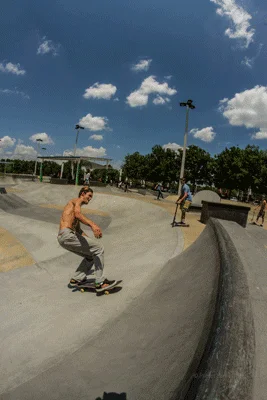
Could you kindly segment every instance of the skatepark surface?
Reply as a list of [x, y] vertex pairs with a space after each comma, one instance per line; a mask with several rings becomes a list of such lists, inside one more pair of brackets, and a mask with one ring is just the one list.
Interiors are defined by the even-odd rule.
[[184, 242], [181, 230], [170, 228], [171, 216], [161, 207], [133, 198], [116, 195], [116, 191], [101, 193], [96, 189], [92, 202], [83, 209], [103, 230], [103, 243], [105, 247], [105, 274], [110, 279], [123, 279], [121, 292], [113, 295], [97, 297], [92, 293], [74, 293], [66, 286], [71, 275], [81, 262], [81, 258], [62, 249], [57, 242], [58, 225], [62, 207], [80, 191], [76, 187], [23, 182], [16, 185], [13, 191], [0, 195], [0, 227], [17, 240], [33, 262], [0, 273], [1, 285], [0, 327], [1, 343], [1, 399], [101, 399], [106, 391], [105, 399], [234, 399], [264, 399], [267, 388], [265, 375], [267, 314], [266, 231], [254, 226], [243, 229], [234, 222], [211, 220], [196, 241], [182, 253]]

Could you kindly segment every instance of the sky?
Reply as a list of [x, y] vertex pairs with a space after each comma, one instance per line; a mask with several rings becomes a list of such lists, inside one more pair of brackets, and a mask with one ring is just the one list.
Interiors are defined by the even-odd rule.
[[79, 133], [76, 155], [111, 158], [113, 166], [118, 168], [123, 162], [125, 155], [137, 151], [145, 155], [157, 144], [177, 151], [183, 145], [186, 109], [179, 104], [191, 98], [196, 108], [189, 111], [188, 145], [198, 145], [213, 155], [222, 152], [225, 147], [255, 145], [267, 150], [267, 2], [262, 0], [192, 0], [188, 2], [169, 0], [136, 0], [131, 2], [123, 0], [49, 0], [45, 2], [38, 0], [11, 0], [1, 5], [0, 25], [0, 158], [35, 159], [38, 151], [38, 139], [42, 139], [39, 155], [73, 155], [76, 133], [75, 124], [85, 127]]

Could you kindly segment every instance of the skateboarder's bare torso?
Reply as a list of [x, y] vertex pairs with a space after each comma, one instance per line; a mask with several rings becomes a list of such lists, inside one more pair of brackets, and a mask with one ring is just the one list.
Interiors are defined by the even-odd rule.
[[75, 207], [77, 210], [77, 203], [76, 205], [78, 199], [73, 199], [68, 202], [63, 211], [60, 222], [60, 230], [67, 228], [71, 229], [75, 231], [76, 231], [77, 227], [78, 223], [79, 225], [79, 221], [75, 216]]
[[60, 230], [67, 229], [65, 228], [71, 229], [83, 235], [88, 236], [80, 229], [80, 222], [86, 225], [90, 226], [93, 231], [96, 238], [102, 237], [102, 233], [100, 228], [92, 221], [84, 216], [81, 212], [81, 206], [84, 204], [88, 204], [93, 197], [93, 193], [89, 192], [80, 197], [70, 200], [64, 208], [61, 218], [60, 223]]

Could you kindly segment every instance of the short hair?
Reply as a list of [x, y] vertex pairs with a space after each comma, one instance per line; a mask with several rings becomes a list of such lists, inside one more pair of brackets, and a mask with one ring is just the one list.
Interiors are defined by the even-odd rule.
[[93, 193], [93, 189], [88, 186], [83, 186], [85, 187], [82, 187], [79, 193], [79, 196], [80, 198], [83, 193], [87, 193], [89, 192]]

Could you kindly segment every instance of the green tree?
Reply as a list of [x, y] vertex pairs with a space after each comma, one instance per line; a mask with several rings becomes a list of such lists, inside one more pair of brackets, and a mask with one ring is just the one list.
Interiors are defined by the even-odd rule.
[[170, 149], [164, 149], [159, 145], [155, 145], [152, 149], [152, 153], [148, 156], [148, 160], [149, 170], [148, 179], [153, 182], [160, 181], [164, 183], [170, 183], [174, 181], [178, 181], [179, 170], [181, 163], [181, 154], [174, 151]]
[[148, 160], [148, 156], [141, 155], [139, 152], [134, 152], [136, 153], [126, 155], [124, 161], [122, 168], [123, 170], [123, 174], [130, 179], [137, 180], [147, 180], [147, 176], [149, 171]]
[[190, 180], [192, 187], [193, 192], [196, 184], [205, 184], [212, 185], [213, 181], [214, 168], [214, 164], [212, 158], [208, 152], [199, 147], [194, 145], [190, 145], [186, 151], [185, 174], [188, 180]]

